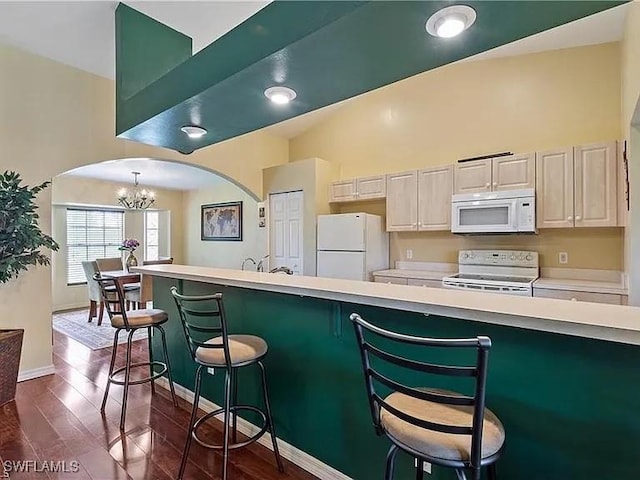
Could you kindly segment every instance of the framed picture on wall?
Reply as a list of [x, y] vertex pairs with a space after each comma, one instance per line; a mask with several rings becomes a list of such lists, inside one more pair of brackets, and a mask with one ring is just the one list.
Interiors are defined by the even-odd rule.
[[242, 201], [232, 202], [203, 205], [201, 207], [201, 240], [206, 241], [242, 241]]

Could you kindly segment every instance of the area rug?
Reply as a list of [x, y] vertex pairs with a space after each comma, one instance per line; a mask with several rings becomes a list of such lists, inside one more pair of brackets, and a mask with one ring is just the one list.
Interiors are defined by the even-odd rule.
[[[88, 318], [88, 310], [82, 310], [72, 311], [57, 313], [53, 314], [53, 329], [75, 340], [93, 350], [97, 350], [103, 348], [112, 346], [114, 337], [115, 330], [111, 325], [108, 317], [105, 313], [101, 327], [97, 325], [97, 318], [94, 318], [90, 324], [87, 320]], [[147, 339], [147, 329], [140, 329], [135, 332], [133, 336], [133, 340]], [[119, 335], [119, 344], [126, 343], [128, 335], [124, 330]]]

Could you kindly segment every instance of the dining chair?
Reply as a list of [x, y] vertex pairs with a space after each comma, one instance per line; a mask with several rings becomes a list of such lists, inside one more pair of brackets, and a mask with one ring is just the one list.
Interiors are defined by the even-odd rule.
[[104, 302], [103, 302], [99, 284], [93, 277], [98, 271], [97, 261], [82, 261], [82, 265], [87, 282], [87, 288], [90, 305], [89, 308], [88, 323], [92, 321], [93, 317], [98, 316], [98, 325], [99, 327], [102, 323], [104, 308]]
[[[491, 344], [490, 338], [485, 336], [463, 339], [448, 339], [420, 337], [389, 331], [369, 323], [355, 313], [350, 316], [359, 346], [370, 410], [376, 433], [387, 437], [392, 444], [387, 456], [385, 480], [393, 480], [396, 455], [400, 449], [415, 458], [416, 466], [416, 480], [422, 480], [424, 462], [454, 469], [458, 480], [481, 480], [481, 468], [487, 467], [489, 480], [496, 480], [495, 464], [504, 449], [505, 430], [497, 416], [485, 407], [485, 398], [488, 367], [488, 355]], [[447, 379], [469, 382], [472, 393], [465, 394], [426, 385], [422, 377]], [[434, 351], [442, 352], [447, 351], [458, 356], [454, 365], [431, 361], [427, 362], [415, 359], [418, 354], [433, 354]], [[402, 373], [402, 378], [412, 378], [413, 385], [402, 384], [399, 379]], [[414, 352], [411, 358], [398, 352]]]
[[[141, 275], [140, 289], [125, 291], [125, 298], [128, 302], [132, 302], [138, 308], [146, 308], [147, 303], [153, 301], [153, 277], [149, 275]], [[151, 260], [143, 261], [143, 266], [154, 265], [172, 264], [174, 259], [170, 257], [165, 259]]]
[[101, 272], [112, 271], [116, 271], [123, 270], [123, 265], [121, 257], [113, 257], [111, 258], [101, 258], [96, 260], [98, 269]]

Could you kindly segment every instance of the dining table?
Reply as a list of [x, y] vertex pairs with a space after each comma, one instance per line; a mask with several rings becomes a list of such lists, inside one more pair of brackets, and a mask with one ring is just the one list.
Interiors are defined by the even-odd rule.
[[116, 270], [112, 271], [107, 271], [101, 272], [102, 276], [110, 277], [114, 278], [115, 282], [117, 283], [124, 289], [126, 285], [137, 283], [141, 282], [141, 276], [139, 273], [131, 272], [124, 270]]

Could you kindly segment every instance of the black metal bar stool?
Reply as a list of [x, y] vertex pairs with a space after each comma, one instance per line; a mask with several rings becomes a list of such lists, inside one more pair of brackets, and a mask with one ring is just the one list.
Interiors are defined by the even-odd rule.
[[[385, 480], [393, 480], [395, 458], [399, 449], [405, 451], [416, 459], [416, 479], [422, 480], [424, 462], [455, 469], [457, 476], [460, 480], [466, 480], [469, 472], [471, 480], [480, 480], [482, 467], [488, 467], [489, 479], [494, 480], [496, 476], [495, 465], [504, 447], [505, 431], [499, 419], [489, 410], [485, 408], [485, 397], [489, 350], [491, 346], [491, 339], [482, 336], [468, 339], [442, 339], [418, 337], [391, 332], [370, 324], [354, 313], [351, 317], [360, 349], [368, 397], [375, 430], [378, 435], [386, 435], [392, 443], [387, 458]], [[455, 366], [421, 362], [382, 349], [365, 340], [365, 330], [379, 339], [384, 339], [385, 345], [416, 345], [436, 349], [476, 350], [475, 364], [470, 366]], [[377, 364], [389, 364], [423, 374], [457, 377], [470, 377], [474, 382], [474, 392], [472, 396], [441, 389], [406, 386], [384, 375], [372, 366], [372, 359]], [[378, 393], [377, 386], [383, 386], [393, 392], [383, 398]]]
[[[151, 382], [152, 393], [155, 393], [155, 380], [167, 373], [174, 406], [178, 406], [172, 378], [169, 357], [167, 352], [166, 335], [161, 325], [167, 322], [168, 316], [166, 312], [158, 309], [125, 310], [125, 296], [123, 288], [115, 278], [97, 273], [93, 277], [100, 286], [102, 296], [111, 324], [115, 328], [114, 341], [109, 369], [108, 379], [100, 411], [104, 413], [111, 384], [124, 385], [124, 389], [120, 423], [120, 430], [124, 431], [129, 386]], [[133, 334], [138, 330], [146, 327], [148, 334], [149, 362], [132, 363], [131, 351]], [[123, 329], [128, 333], [126, 348], [126, 358], [124, 366], [114, 370], [117, 351], [119, 334]], [[153, 361], [151, 333], [154, 328], [161, 333], [164, 358], [165, 362]], [[131, 369], [139, 367], [149, 367], [149, 376], [135, 381], [130, 381]], [[124, 380], [115, 378], [124, 371]], [[158, 367], [158, 371], [154, 372], [154, 367]]]
[[[186, 441], [177, 479], [182, 479], [187, 462], [192, 439], [204, 447], [223, 451], [222, 480], [227, 480], [229, 450], [240, 448], [255, 442], [269, 430], [277, 465], [280, 472], [284, 471], [278, 448], [268, 395], [265, 368], [261, 360], [267, 355], [268, 346], [262, 338], [250, 335], [229, 335], [221, 293], [201, 296], [189, 296], [178, 293], [177, 288], [172, 286], [171, 292], [176, 302], [191, 355], [197, 367], [193, 407]], [[209, 368], [225, 369], [224, 407], [209, 413], [196, 421], [203, 371]], [[237, 404], [237, 369], [256, 364], [260, 367], [261, 373], [262, 390], [265, 407], [264, 411], [252, 406]], [[242, 442], [237, 442], [237, 413], [242, 410], [256, 412], [262, 419], [263, 425], [254, 436]], [[208, 420], [224, 412], [223, 429], [223, 445], [210, 444], [198, 438], [197, 429]], [[231, 437], [233, 444], [229, 440], [229, 433], [230, 420], [232, 420]]]

